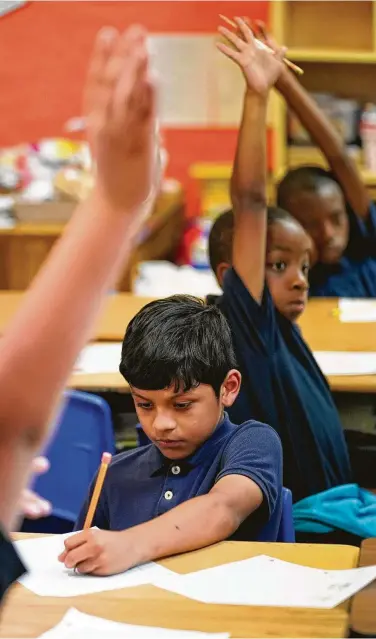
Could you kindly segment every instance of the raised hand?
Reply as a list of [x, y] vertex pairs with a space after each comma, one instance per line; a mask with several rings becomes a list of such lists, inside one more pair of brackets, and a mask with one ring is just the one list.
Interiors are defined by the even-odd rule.
[[119, 213], [140, 212], [139, 208], [149, 197], [157, 179], [157, 170], [158, 148], [156, 134], [155, 109], [155, 89], [150, 79], [149, 72], [146, 32], [142, 27], [133, 26], [121, 35], [114, 29], [107, 28], [101, 31], [97, 38], [88, 75], [84, 98], [88, 129], [88, 136], [96, 166], [96, 189], [95, 193]]
[[223, 26], [219, 26], [218, 31], [235, 47], [233, 48], [221, 42], [217, 42], [217, 48], [226, 56], [231, 59], [240, 67], [247, 82], [248, 89], [260, 95], [266, 95], [270, 89], [276, 82], [283, 69], [283, 65], [282, 61], [286, 50], [283, 48], [278, 49], [274, 55], [267, 51], [258, 47], [252, 31], [243, 19], [239, 18], [235, 18], [239, 31], [240, 35], [236, 34], [232, 31]]

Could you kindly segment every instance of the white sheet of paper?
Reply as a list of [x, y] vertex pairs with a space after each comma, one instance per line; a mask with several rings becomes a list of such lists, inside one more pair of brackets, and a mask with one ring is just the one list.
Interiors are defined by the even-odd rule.
[[102, 639], [105, 637], [109, 639], [202, 639], [208, 638], [213, 639], [225, 639], [231, 636], [227, 633], [208, 633], [167, 629], [143, 626], [139, 626], [116, 622], [85, 614], [71, 607], [65, 615], [59, 624], [40, 636], [47, 639], [81, 639], [84, 637], [90, 637], [90, 639]]
[[81, 575], [65, 568], [63, 564], [58, 561], [58, 556], [64, 549], [63, 540], [73, 533], [65, 535], [58, 535], [17, 541], [16, 546], [22, 560], [28, 570], [27, 574], [20, 579], [20, 583], [39, 596], [70, 597], [136, 586], [152, 582], [154, 579], [168, 575], [172, 572], [156, 563], [150, 563], [113, 576], [105, 577], [99, 577], [87, 575]]
[[372, 375], [376, 374], [376, 352], [363, 352], [322, 351], [313, 353], [315, 358], [323, 373], [327, 376]]
[[368, 299], [340, 299], [338, 304], [340, 316], [340, 321], [345, 323], [370, 322], [376, 322], [376, 300]]
[[119, 372], [119, 366], [121, 359], [122, 342], [104, 342], [91, 344], [84, 348], [76, 362], [73, 372], [77, 374], [117, 373]]
[[207, 603], [236, 605], [332, 608], [348, 598], [376, 578], [376, 566], [347, 570], [328, 571], [301, 566], [263, 555], [244, 560], [184, 575], [167, 575], [154, 583], [158, 586], [192, 599]]

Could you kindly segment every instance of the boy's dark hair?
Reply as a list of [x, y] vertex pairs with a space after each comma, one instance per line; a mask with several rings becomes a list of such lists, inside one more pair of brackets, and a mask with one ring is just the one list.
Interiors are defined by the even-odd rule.
[[304, 192], [317, 193], [321, 187], [327, 184], [338, 184], [330, 172], [318, 166], [301, 166], [287, 172], [277, 187], [277, 203], [279, 207], [288, 208], [289, 200], [292, 194], [298, 192]]
[[[215, 274], [219, 264], [223, 262], [230, 264], [232, 263], [232, 245], [234, 225], [234, 216], [232, 210], [227, 210], [217, 217], [210, 231], [208, 246], [210, 266]], [[297, 222], [287, 211], [279, 207], [267, 207], [267, 222], [269, 227], [275, 222], [287, 220]]]
[[236, 366], [236, 362], [229, 325], [217, 306], [208, 306], [201, 300], [192, 296], [176, 295], [149, 303], [134, 317], [128, 326], [123, 342], [121, 363], [119, 369], [121, 373], [131, 386], [146, 390], [159, 390], [167, 388], [173, 383], [176, 392], [181, 389], [188, 391], [201, 383], [211, 385], [218, 398], [221, 386], [228, 372]]

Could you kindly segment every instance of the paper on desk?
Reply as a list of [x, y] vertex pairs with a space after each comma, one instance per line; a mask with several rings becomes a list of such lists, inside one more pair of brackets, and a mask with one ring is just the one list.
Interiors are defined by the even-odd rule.
[[157, 586], [203, 603], [238, 605], [322, 608], [332, 608], [348, 598], [376, 578], [376, 566], [347, 570], [328, 571], [301, 566], [263, 555], [244, 560], [184, 575], [168, 575], [154, 582]]
[[119, 366], [121, 359], [122, 342], [103, 342], [91, 344], [83, 349], [74, 367], [74, 373], [79, 374], [115, 373], [119, 373]]
[[340, 299], [338, 304], [340, 321], [345, 323], [370, 322], [376, 322], [376, 300], [368, 299]]
[[372, 375], [376, 374], [376, 352], [365, 352], [319, 351], [313, 353], [315, 358], [323, 373], [327, 376]]
[[47, 639], [81, 639], [84, 637], [90, 637], [90, 639], [102, 639], [105, 637], [109, 639], [121, 639], [125, 638], [134, 639], [203, 639], [207, 638], [214, 639], [225, 639], [231, 636], [227, 633], [222, 633], [218, 634], [167, 629], [133, 625], [111, 621], [82, 613], [72, 607], [65, 615], [59, 624], [40, 636]]
[[136, 586], [152, 582], [154, 579], [169, 575], [171, 571], [155, 563], [150, 563], [117, 575], [106, 577], [101, 577], [86, 575], [81, 575], [65, 568], [63, 564], [58, 561], [58, 556], [64, 549], [63, 540], [72, 534], [56, 535], [40, 538], [17, 541], [16, 546], [19, 554], [29, 573], [21, 578], [20, 582], [27, 588], [40, 596], [69, 597]]

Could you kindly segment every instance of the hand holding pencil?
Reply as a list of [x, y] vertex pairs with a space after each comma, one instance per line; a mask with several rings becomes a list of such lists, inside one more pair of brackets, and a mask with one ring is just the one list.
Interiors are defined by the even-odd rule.
[[65, 549], [57, 559], [69, 569], [73, 569], [80, 574], [91, 574], [99, 576], [106, 576], [123, 572], [143, 562], [143, 557], [139, 555], [139, 539], [138, 526], [121, 531], [102, 530], [98, 528], [91, 528], [111, 458], [110, 453], [103, 453], [102, 462], [97, 477], [85, 520], [83, 529], [76, 534], [68, 537], [64, 542]]
[[[252, 31], [254, 35], [255, 40], [255, 44], [257, 48], [265, 50], [274, 55], [275, 55], [278, 50], [278, 47], [269, 45], [268, 40], [269, 39], [266, 33], [264, 25], [259, 21], [256, 22], [257, 27], [262, 39], [256, 37], [255, 32], [250, 23], [249, 19], [245, 18], [241, 18], [244, 22]], [[221, 14], [219, 14], [220, 19], [227, 24], [235, 29], [238, 35], [242, 38], [242, 33], [239, 29], [239, 24], [236, 22]], [[298, 66], [293, 63], [284, 56], [283, 59], [284, 64], [288, 67], [295, 73], [298, 75], [302, 75], [304, 73], [302, 69]], [[284, 48], [285, 52], [288, 50]], [[236, 19], [237, 21], [240, 19]]]
[[102, 575], [112, 574], [121, 570], [117, 570], [119, 565], [117, 552], [119, 547], [115, 538], [121, 533], [104, 530], [95, 529], [91, 528], [93, 523], [95, 514], [103, 487], [108, 468], [112, 458], [110, 453], [105, 452], [102, 456], [101, 464], [99, 469], [92, 494], [84, 523], [83, 530], [67, 538], [64, 543], [65, 549], [57, 559], [68, 568], [73, 569], [80, 573], [88, 573]]
[[251, 29], [242, 18], [236, 18], [236, 25], [238, 29], [239, 35], [220, 25], [218, 30], [229, 42], [232, 46], [219, 42], [217, 44], [217, 48], [227, 57], [233, 60], [241, 69], [246, 81], [248, 89], [250, 92], [261, 97], [266, 98], [272, 86], [274, 85], [281, 74], [283, 69], [282, 61], [285, 53], [285, 49], [281, 48], [272, 56], [269, 52], [257, 47], [255, 38]]
[[107, 471], [112, 458], [112, 454], [105, 452], [102, 456], [101, 465], [99, 470], [87, 513], [83, 528], [85, 530], [91, 528], [95, 513], [103, 486]]

